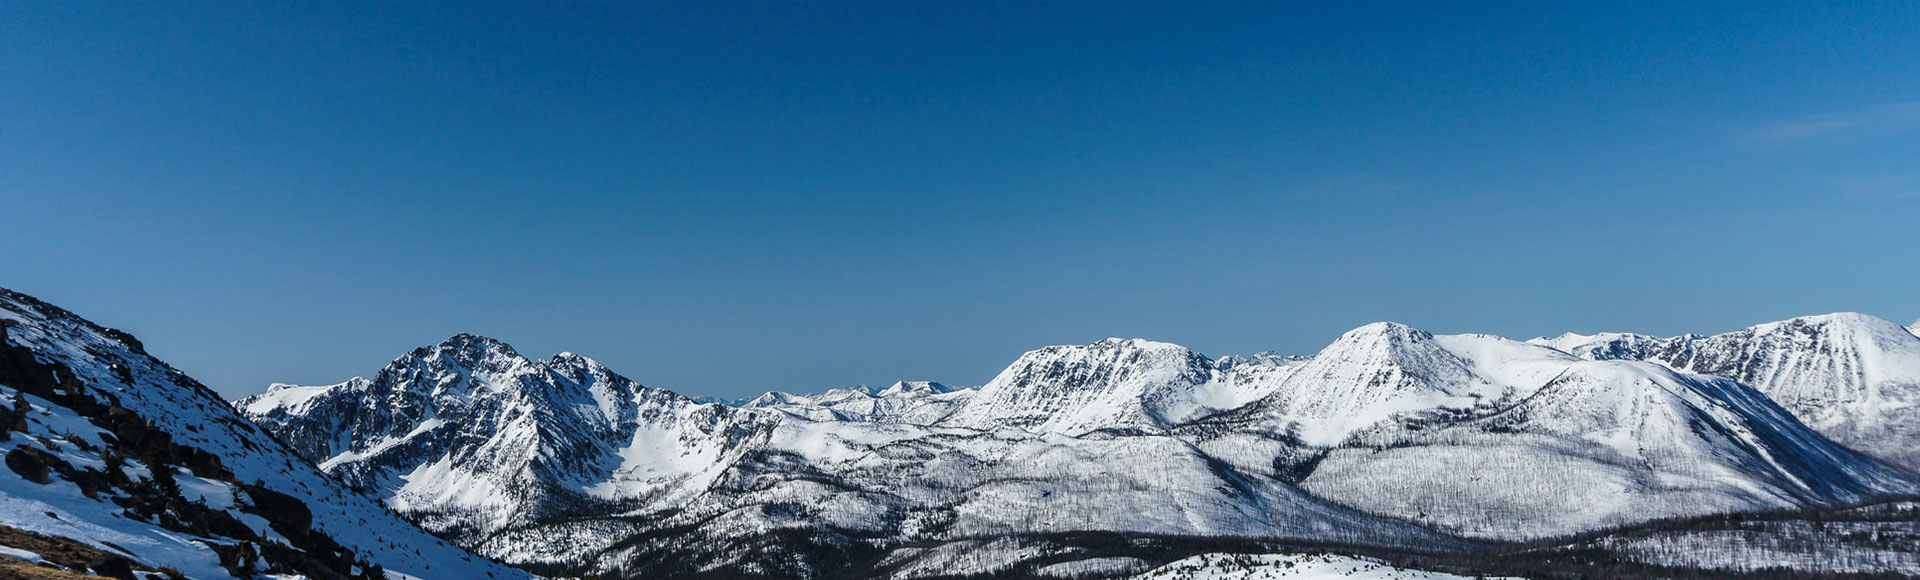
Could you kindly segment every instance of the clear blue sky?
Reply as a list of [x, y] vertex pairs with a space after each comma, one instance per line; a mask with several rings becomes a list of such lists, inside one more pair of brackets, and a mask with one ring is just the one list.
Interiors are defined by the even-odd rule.
[[232, 397], [273, 382], [329, 383], [373, 372], [398, 353], [464, 331], [500, 337], [533, 357], [571, 349], [651, 385], [724, 396], [915, 379], [981, 383], [1027, 348], [1119, 336], [1176, 341], [1214, 355], [1265, 350], [1311, 353], [1354, 325], [1392, 319], [1438, 332], [1488, 332], [1520, 337], [1574, 331], [1714, 332], [1801, 314], [1854, 310], [1910, 322], [1920, 307], [1920, 3], [1801, 5], [1768, 2], [1416, 4], [821, 4], [109, 3], [4, 1], [0, 23], [0, 282], [141, 335], [152, 351]]

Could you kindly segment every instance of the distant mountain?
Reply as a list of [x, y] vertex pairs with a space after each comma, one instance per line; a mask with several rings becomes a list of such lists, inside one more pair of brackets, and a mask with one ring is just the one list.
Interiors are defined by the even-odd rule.
[[[1665, 517], [1848, 502], [1914, 489], [1911, 476], [1832, 444], [1752, 390], [1728, 380], [1684, 375], [1641, 363], [1584, 361], [1559, 350], [1488, 335], [1437, 336], [1399, 324], [1381, 323], [1350, 331], [1294, 370], [1273, 392], [1244, 406], [1195, 422], [1188, 431], [1211, 434], [1201, 447], [1245, 469], [1295, 481], [1312, 493], [1369, 512], [1406, 518], [1463, 535], [1507, 539], [1547, 537]], [[1311, 453], [1250, 453], [1249, 433], [1266, 432], [1300, 441]]]
[[528, 578], [528, 574], [474, 556], [408, 523], [316, 469], [232, 409], [206, 387], [146, 353], [140, 341], [23, 294], [0, 289], [0, 444], [8, 469], [0, 472], [0, 576], [17, 577], [32, 568], [51, 578], [66, 577], [29, 562], [115, 577], [176, 573], [190, 578], [252, 578], [263, 573], [319, 579], [384, 578], [387, 571], [425, 579]]
[[1889, 321], [1853, 312], [1796, 318], [1712, 336], [1690, 335], [1666, 338], [1634, 334], [1567, 335], [1534, 341], [1581, 357], [1598, 360], [1645, 360], [1686, 372], [1726, 377], [1755, 387], [1811, 427], [1834, 440], [1910, 470], [1920, 469], [1920, 335]]
[[1070, 439], [1017, 431], [1003, 433], [920, 425], [871, 412], [879, 420], [810, 419], [787, 408], [838, 408], [855, 401], [868, 410], [964, 394], [930, 383], [902, 383], [874, 393], [861, 390], [809, 397], [775, 394], [744, 403], [747, 409], [700, 403], [637, 385], [587, 359], [566, 354], [536, 362], [491, 339], [462, 335], [403, 355], [373, 377], [324, 387], [282, 387], [234, 402], [235, 407], [289, 440], [327, 471], [382, 498], [398, 512], [481, 553], [553, 573], [638, 577], [716, 569], [779, 576], [812, 576], [853, 565], [875, 565], [871, 573], [904, 577], [953, 573], [965, 564], [995, 570], [1021, 563], [1021, 550], [1007, 552], [999, 563], [962, 564], [995, 548], [975, 544], [980, 537], [1087, 532], [1278, 538], [1359, 545], [1447, 545], [1448, 538], [1402, 522], [1366, 515], [1310, 496], [1288, 484], [1239, 475], [1176, 437]]
[[[703, 403], [637, 384], [575, 354], [530, 361], [498, 341], [465, 335], [403, 355], [373, 377], [324, 387], [280, 387], [234, 404], [329, 472], [385, 500], [394, 510], [483, 554], [548, 572], [630, 578], [715, 573], [801, 577], [932, 577], [955, 574], [1032, 575], [1072, 570], [1132, 573], [1207, 550], [1177, 537], [1272, 545], [1335, 546], [1372, 553], [1473, 554], [1493, 550], [1485, 541], [1535, 540], [1630, 526], [1659, 519], [1776, 509], [1820, 509], [1920, 491], [1916, 476], [1832, 443], [1762, 393], [1732, 378], [1686, 373], [1639, 361], [1655, 341], [1620, 334], [1595, 345], [1576, 337], [1526, 343], [1488, 335], [1435, 335], [1399, 324], [1377, 323], [1350, 331], [1310, 358], [1264, 354], [1215, 360], [1177, 345], [1132, 338], [1028, 351], [980, 388], [957, 389], [921, 382], [802, 395], [775, 392], [731, 405]], [[1159, 547], [1114, 553], [1110, 538], [1130, 538]]]
[[817, 421], [864, 421], [897, 422], [926, 425], [943, 419], [975, 393], [973, 389], [958, 389], [930, 381], [899, 381], [886, 388], [875, 390], [865, 386], [832, 390], [816, 395], [799, 395], [775, 391], [735, 403], [738, 407], [775, 410]]
[[1267, 358], [1219, 364], [1180, 345], [1145, 340], [1112, 338], [1086, 345], [1048, 347], [1028, 352], [992, 379], [939, 424], [943, 426], [983, 429], [1010, 427], [1032, 431], [1076, 435], [1106, 429], [1161, 432], [1180, 423], [1238, 405], [1263, 393], [1267, 386], [1290, 372], [1290, 362]]

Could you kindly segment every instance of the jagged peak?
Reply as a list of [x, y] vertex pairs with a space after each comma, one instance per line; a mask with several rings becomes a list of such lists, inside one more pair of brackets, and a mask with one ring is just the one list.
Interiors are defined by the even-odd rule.
[[485, 366], [523, 364], [529, 362], [506, 343], [489, 337], [461, 332], [435, 344], [416, 348], [394, 359], [382, 372], [402, 372], [406, 369], [441, 361], [451, 366], [469, 370], [477, 370]]
[[588, 372], [607, 372], [607, 366], [595, 359], [568, 351], [563, 351], [539, 362], [546, 366], [558, 369], [576, 369]]
[[491, 337], [463, 332], [454, 335], [429, 348], [445, 351], [487, 353], [502, 353], [518, 356], [517, 352], [507, 343]]

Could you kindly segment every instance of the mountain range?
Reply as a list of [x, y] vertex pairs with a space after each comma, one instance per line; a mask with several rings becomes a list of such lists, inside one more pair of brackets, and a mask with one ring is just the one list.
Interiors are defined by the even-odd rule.
[[1920, 330], [1854, 313], [1804, 317], [1717, 335], [1572, 334], [1522, 341], [1484, 334], [1436, 335], [1393, 322], [1352, 329], [1315, 354], [1208, 357], [1176, 344], [1125, 338], [1032, 350], [981, 386], [956, 387], [925, 381], [714, 402], [645, 386], [577, 353], [530, 360], [499, 340], [464, 334], [405, 353], [374, 374], [326, 386], [279, 385], [232, 403], [146, 353], [139, 340], [17, 292], [0, 293], [0, 573], [4, 577], [366, 578], [689, 577], [839, 578], [1370, 577], [1528, 577], [1915, 574], [1920, 568], [1920, 477], [1914, 470], [1914, 399], [1920, 371]]
[[[1436, 335], [1392, 322], [1357, 327], [1312, 356], [1208, 357], [1178, 345], [1131, 338], [1042, 348], [1024, 354], [984, 385], [959, 389], [922, 381], [800, 395], [777, 392], [730, 403], [700, 401], [639, 384], [577, 354], [530, 360], [497, 340], [463, 334], [405, 354], [369, 378], [311, 387], [278, 385], [233, 406], [331, 476], [378, 499], [404, 517], [482, 555], [540, 572], [627, 577], [721, 574], [785, 577], [915, 577], [1135, 573], [1235, 541], [1272, 546], [1338, 546], [1352, 553], [1453, 557], [1533, 549], [1596, 534], [1723, 514], [1835, 511], [1920, 492], [1911, 454], [1920, 335], [1893, 323], [1853, 313], [1792, 319], [1717, 336], [1570, 335], [1522, 341], [1487, 335]], [[1113, 552], [1113, 542], [1150, 542], [1153, 547]]]

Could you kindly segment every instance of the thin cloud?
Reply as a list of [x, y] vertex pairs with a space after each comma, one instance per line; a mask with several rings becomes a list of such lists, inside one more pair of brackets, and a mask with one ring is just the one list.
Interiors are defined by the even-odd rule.
[[1903, 132], [1920, 127], [1920, 100], [1886, 104], [1847, 112], [1803, 117], [1763, 126], [1751, 130], [1747, 136], [1749, 143], [1765, 145], [1786, 145], [1817, 139], [1869, 132], [1886, 133]]

